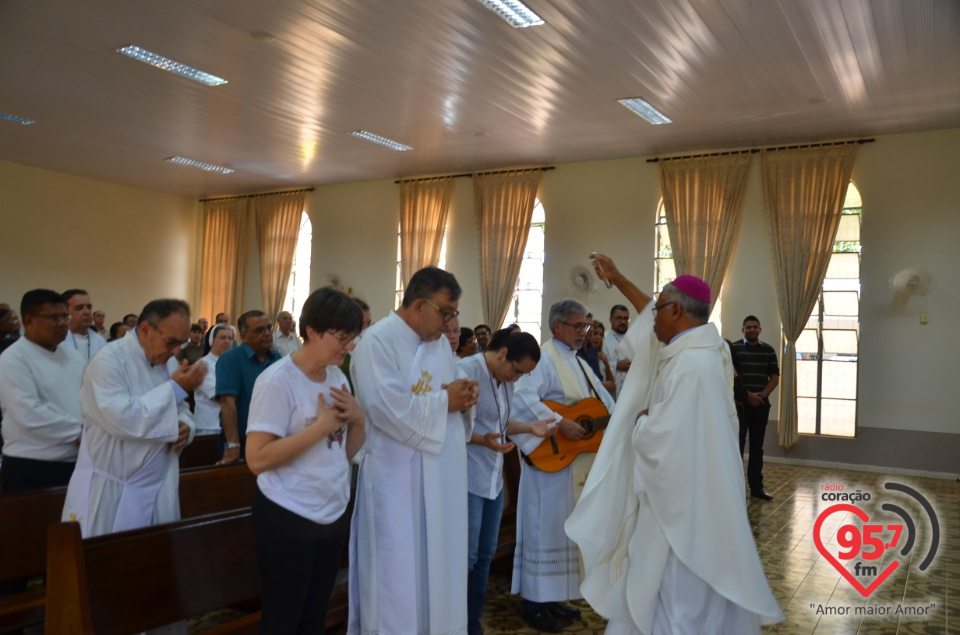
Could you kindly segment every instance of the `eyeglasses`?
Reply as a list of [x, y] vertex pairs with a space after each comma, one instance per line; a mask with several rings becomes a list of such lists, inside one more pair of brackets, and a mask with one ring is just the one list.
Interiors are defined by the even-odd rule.
[[570, 327], [576, 330], [576, 331], [585, 333], [590, 331], [592, 327], [592, 324], [586, 323], [575, 323], [577, 324], [569, 323], [564, 321], [560, 321], [560, 323]]
[[672, 305], [677, 304], [677, 302], [673, 301], [658, 306], [654, 306], [651, 310], [654, 316], [656, 316], [660, 310], [661, 310]]
[[42, 318], [48, 320], [55, 324], [68, 324], [72, 321], [72, 316], [68, 314], [55, 314], [49, 315], [37, 314], [33, 317]]
[[511, 361], [511, 363], [514, 379], [518, 379], [528, 374], [520, 369], [515, 361]]
[[448, 311], [443, 310], [438, 305], [431, 301], [427, 299], [423, 299], [423, 302], [434, 308], [441, 316], [443, 322], [446, 323], [455, 318], [461, 313], [458, 310]]
[[348, 345], [353, 341], [356, 336], [356, 333], [347, 333], [341, 332], [339, 333], [332, 330], [328, 330], [324, 332], [331, 335], [335, 339], [336, 339], [341, 347], [344, 347]]
[[261, 335], [267, 332], [271, 332], [273, 330], [273, 326], [274, 325], [270, 324], [265, 325], [249, 329], [248, 331], [258, 335]]
[[160, 335], [164, 343], [165, 348], [169, 350], [173, 350], [181, 347], [184, 342], [178, 338], [175, 338], [167, 336], [160, 330], [158, 326], [152, 323], [149, 323], [154, 330]]

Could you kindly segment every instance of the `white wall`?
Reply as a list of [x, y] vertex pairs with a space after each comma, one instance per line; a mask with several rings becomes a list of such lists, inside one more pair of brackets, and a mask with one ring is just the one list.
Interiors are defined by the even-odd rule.
[[180, 298], [198, 306], [197, 267], [200, 205], [196, 200], [0, 161], [0, 268], [5, 273], [0, 280], [0, 300], [18, 308], [23, 292], [36, 288], [49, 288], [61, 292], [69, 288], [82, 287], [90, 293], [95, 309], [106, 310], [108, 325], [128, 313], [138, 313], [148, 301], [163, 297]]

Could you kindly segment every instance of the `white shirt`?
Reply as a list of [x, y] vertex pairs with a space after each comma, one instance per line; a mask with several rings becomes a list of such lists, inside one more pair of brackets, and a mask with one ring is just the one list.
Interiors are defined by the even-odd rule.
[[80, 438], [82, 423], [79, 400], [79, 393], [86, 360], [76, 351], [60, 345], [53, 353], [23, 337], [7, 349], [0, 358], [0, 401], [3, 413], [2, 433], [4, 442], [3, 452], [5, 456], [47, 461], [76, 461], [78, 446], [75, 442]]
[[282, 331], [279, 330], [273, 333], [273, 348], [282, 356], [287, 356], [301, 348], [302, 342], [295, 332], [292, 332], [288, 335], [283, 335]]
[[[479, 396], [476, 406], [474, 432], [480, 435], [496, 433], [501, 435], [500, 442], [505, 442], [505, 434], [513, 393], [513, 383], [509, 382], [497, 383], [491, 376], [482, 352], [462, 360], [459, 365], [470, 380], [478, 382]], [[492, 500], [497, 497], [503, 486], [503, 454], [480, 445], [467, 443], [467, 488], [469, 493]]]
[[215, 369], [219, 357], [211, 352], [198, 361], [208, 367], [202, 383], [194, 391], [195, 400], [194, 415], [197, 434], [220, 432], [220, 402], [214, 398], [216, 386], [216, 374]]
[[606, 331], [604, 335], [603, 350], [614, 373], [616, 385], [616, 393], [615, 397], [619, 398], [627, 372], [617, 370], [617, 365], [619, 361], [632, 359], [620, 347], [624, 335], [618, 334], [611, 329]]
[[[350, 499], [350, 464], [346, 456], [347, 429], [345, 427], [308, 449], [287, 464], [261, 473], [257, 479], [258, 486], [263, 494], [274, 503], [300, 516], [319, 524], [330, 524], [342, 516]], [[282, 438], [294, 435], [315, 423], [318, 404], [318, 394], [322, 393], [328, 405], [332, 403], [329, 388], [347, 386], [346, 376], [335, 366], [328, 366], [326, 380], [320, 383], [310, 380], [288, 356], [269, 367], [257, 378], [251, 400], [247, 432], [264, 432]]]
[[89, 328], [86, 336], [76, 334], [69, 330], [64, 341], [59, 347], [72, 348], [78, 351], [84, 359], [89, 360], [102, 348], [108, 343], [93, 327]]

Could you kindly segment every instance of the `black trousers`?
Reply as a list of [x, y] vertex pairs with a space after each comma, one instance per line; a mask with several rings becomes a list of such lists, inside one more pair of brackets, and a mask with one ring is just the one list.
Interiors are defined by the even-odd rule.
[[4, 456], [0, 465], [0, 481], [3, 493], [11, 493], [67, 486], [74, 470], [75, 462], [46, 461], [8, 456]]
[[328, 526], [315, 523], [271, 502], [257, 487], [252, 506], [252, 516], [255, 532], [257, 554], [262, 583], [262, 618], [259, 631], [260, 635], [323, 635], [325, 631], [325, 620], [331, 594], [335, 584], [349, 524], [347, 512]]
[[762, 472], [763, 466], [763, 449], [766, 426], [767, 426], [770, 408], [770, 404], [754, 407], [747, 404], [742, 404], [738, 406], [739, 430], [739, 443], [742, 458], [747, 437], [749, 434], [749, 455], [747, 471], [747, 481], [751, 492], [758, 492], [764, 489]]

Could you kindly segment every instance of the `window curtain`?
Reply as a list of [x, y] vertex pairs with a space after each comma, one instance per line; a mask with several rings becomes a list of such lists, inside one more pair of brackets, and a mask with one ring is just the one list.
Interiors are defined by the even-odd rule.
[[719, 297], [722, 283], [732, 255], [741, 224], [744, 187], [751, 158], [750, 154], [670, 160], [664, 160], [659, 163], [661, 192], [664, 199], [665, 213], [677, 274], [698, 276], [710, 285], [713, 303]]
[[495, 328], [503, 322], [514, 294], [524, 253], [542, 170], [536, 169], [487, 174], [475, 174], [473, 179], [475, 210], [478, 225], [480, 268], [484, 320]]
[[858, 149], [854, 144], [776, 151], [762, 150], [763, 194], [764, 204], [771, 221], [771, 240], [779, 309], [786, 343], [781, 362], [779, 429], [779, 444], [788, 449], [796, 444], [798, 437], [796, 358], [796, 342], [818, 298], [832, 252], [845, 195]]
[[261, 288], [263, 299], [263, 310], [273, 321], [283, 305], [292, 268], [306, 196], [305, 191], [291, 192], [258, 196], [253, 198], [255, 213], [257, 238], [260, 257]]
[[205, 316], [212, 322], [216, 313], [227, 312], [233, 320], [240, 314], [243, 299], [242, 294], [247, 241], [246, 227], [249, 202], [248, 197], [205, 201], [203, 211], [204, 216], [201, 261], [200, 305], [198, 317]]
[[454, 184], [453, 177], [401, 181], [400, 186], [401, 211], [400, 216], [401, 264], [401, 276], [403, 285], [421, 268], [438, 265]]

